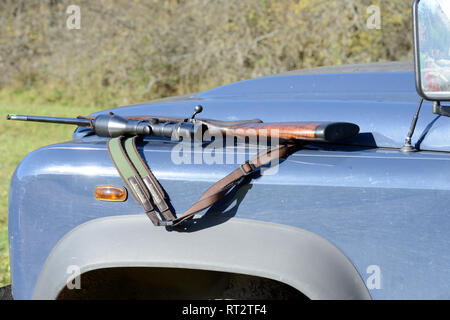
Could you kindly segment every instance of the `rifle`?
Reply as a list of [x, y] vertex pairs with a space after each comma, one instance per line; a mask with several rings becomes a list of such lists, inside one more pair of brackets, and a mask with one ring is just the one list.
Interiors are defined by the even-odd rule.
[[184, 119], [171, 117], [145, 116], [122, 117], [112, 113], [99, 115], [95, 117], [83, 117], [71, 118], [49, 117], [8, 114], [6, 120], [15, 120], [67, 124], [90, 128], [99, 136], [112, 138], [122, 136], [155, 136], [171, 138], [182, 137], [194, 137], [199, 127], [203, 132], [207, 130], [212, 134], [221, 134], [225, 136], [235, 136], [239, 138], [262, 136], [270, 138], [275, 135], [282, 141], [289, 141], [293, 142], [298, 140], [326, 142], [335, 142], [347, 139], [359, 133], [359, 127], [355, 124], [344, 122], [287, 122], [265, 123], [258, 119], [234, 121], [222, 121], [206, 119], [195, 119], [195, 115], [203, 111], [202, 106], [196, 106], [194, 112], [190, 118]]
[[[109, 154], [120, 175], [128, 189], [138, 204], [142, 206], [154, 225], [161, 226], [175, 226], [186, 220], [190, 219], [198, 212], [211, 206], [222, 198], [235, 186], [240, 185], [243, 180], [261, 167], [281, 158], [285, 158], [298, 149], [299, 145], [306, 141], [325, 142], [331, 143], [344, 140], [355, 136], [359, 131], [359, 127], [355, 124], [344, 122], [289, 122], [263, 123], [260, 119], [233, 121], [222, 121], [206, 119], [198, 119], [194, 117], [204, 109], [200, 106], [196, 106], [191, 117], [186, 119], [170, 117], [144, 116], [122, 117], [112, 113], [99, 115], [95, 117], [62, 118], [18, 115], [9, 114], [7, 120], [15, 120], [70, 124], [89, 128], [99, 136], [110, 138], [107, 144]], [[186, 137], [195, 138], [200, 128], [202, 135], [207, 130], [212, 136], [219, 135], [236, 137], [242, 139], [254, 137], [277, 138], [279, 143], [260, 152], [209, 188], [193, 205], [177, 218], [168, 203], [168, 199], [162, 187], [140, 155], [136, 147], [136, 141], [139, 136], [153, 136], [180, 139]], [[158, 209], [161, 219], [155, 213], [154, 204]]]

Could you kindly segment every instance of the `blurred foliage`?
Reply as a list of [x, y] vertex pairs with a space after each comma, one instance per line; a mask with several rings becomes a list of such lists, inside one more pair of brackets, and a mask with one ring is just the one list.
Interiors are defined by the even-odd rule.
[[[0, 6], [0, 100], [9, 101], [18, 95], [27, 102], [79, 105], [115, 106], [161, 97], [199, 91], [234, 81], [297, 69], [317, 66], [412, 59], [410, 0], [259, 0], [100, 0], [96, 1], [34, 0], [1, 0]], [[65, 24], [69, 16], [65, 11], [70, 4], [79, 5], [81, 12], [81, 30], [69, 30]], [[367, 29], [368, 9], [372, 4], [381, 7], [381, 30]]]
[[7, 226], [4, 222], [3, 224], [0, 220], [0, 287], [7, 285], [11, 283], [10, 276], [9, 256], [8, 245], [8, 239]]

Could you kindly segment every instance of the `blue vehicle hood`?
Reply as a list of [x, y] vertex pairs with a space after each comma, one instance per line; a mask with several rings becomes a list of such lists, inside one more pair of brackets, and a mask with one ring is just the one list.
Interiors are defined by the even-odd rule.
[[[196, 94], [154, 101], [131, 106], [105, 110], [94, 115], [111, 111], [122, 116], [139, 115], [158, 115], [188, 117], [197, 103], [203, 105], [204, 111], [199, 117], [224, 120], [241, 120], [258, 118], [266, 122], [291, 121], [339, 121], [352, 122], [360, 126], [360, 135], [344, 143], [346, 144], [372, 147], [401, 148], [420, 100], [415, 88], [413, 72], [355, 72], [351, 73], [299, 74], [280, 75], [247, 80], [226, 85]], [[422, 150], [450, 151], [450, 119], [432, 114], [431, 103], [425, 102], [420, 115], [412, 143]]]
[[[269, 222], [307, 230], [331, 242], [348, 257], [363, 278], [368, 279], [367, 266], [375, 263], [382, 267], [382, 290], [371, 290], [372, 297], [385, 299], [448, 298], [449, 261], [448, 257], [449, 229], [448, 209], [450, 202], [449, 155], [437, 152], [421, 152], [406, 154], [394, 150], [345, 147], [331, 145], [324, 148], [304, 148], [287, 158], [277, 174], [258, 177], [239, 192], [242, 200], [226, 204], [226, 211], [213, 209], [207, 219], [208, 228], [224, 222], [232, 217]], [[226, 120], [259, 118], [264, 121], [349, 121], [360, 125], [361, 133], [346, 144], [374, 147], [401, 148], [420, 99], [415, 91], [413, 72], [394, 72], [363, 72], [295, 74], [273, 76], [234, 83], [197, 94], [154, 101], [137, 105], [102, 111], [94, 115], [111, 111], [123, 116], [146, 115], [188, 117], [196, 104], [202, 104], [205, 110], [198, 117]], [[73, 141], [44, 147], [29, 154], [17, 168], [11, 180], [8, 224], [14, 295], [15, 299], [28, 299], [51, 251], [64, 236], [85, 222], [104, 217], [144, 214], [139, 204], [131, 198], [123, 202], [98, 202], [92, 191], [99, 185], [124, 185], [106, 150], [105, 138], [87, 134], [88, 128], [77, 128]], [[237, 168], [236, 163], [196, 164], [177, 166], [171, 158], [175, 143], [161, 139], [147, 139], [142, 145], [142, 155], [170, 197], [170, 202], [178, 213], [185, 212], [209, 186]], [[413, 139], [422, 149], [450, 151], [450, 118], [432, 115], [430, 103], [424, 103]], [[120, 239], [107, 239], [112, 248], [120, 243]], [[87, 239], [79, 246], [90, 248], [95, 246]]]

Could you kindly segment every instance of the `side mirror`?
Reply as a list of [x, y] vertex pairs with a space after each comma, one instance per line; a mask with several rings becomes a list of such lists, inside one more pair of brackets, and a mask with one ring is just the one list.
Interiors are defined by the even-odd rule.
[[433, 101], [450, 101], [450, 0], [414, 0], [413, 7], [413, 30], [415, 69], [416, 87], [418, 94], [426, 100]]

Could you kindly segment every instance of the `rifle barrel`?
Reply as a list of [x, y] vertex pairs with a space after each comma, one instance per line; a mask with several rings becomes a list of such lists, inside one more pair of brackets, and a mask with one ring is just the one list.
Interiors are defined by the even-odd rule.
[[74, 118], [52, 117], [34, 116], [26, 115], [22, 115], [11, 114], [7, 115], [7, 120], [32, 121], [35, 122], [58, 123], [63, 124], [69, 124], [86, 127], [91, 126], [91, 120], [89, 119]]

